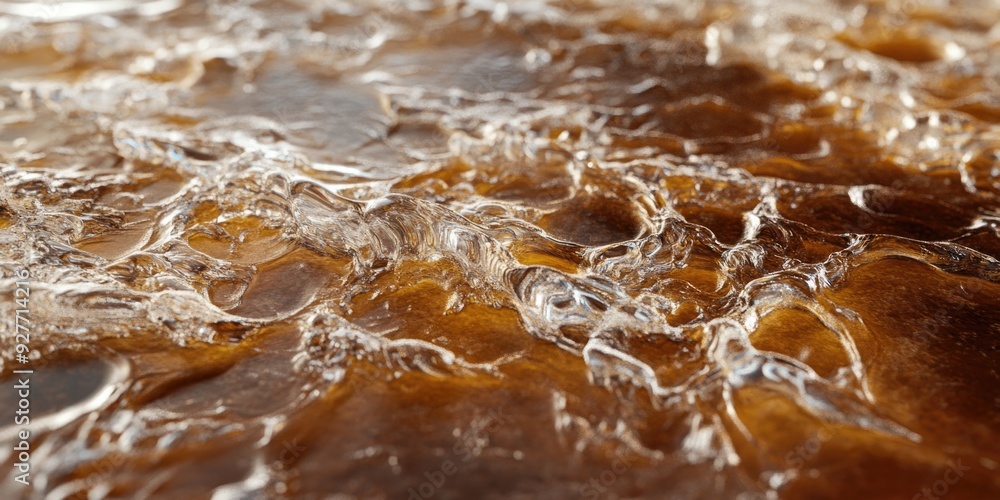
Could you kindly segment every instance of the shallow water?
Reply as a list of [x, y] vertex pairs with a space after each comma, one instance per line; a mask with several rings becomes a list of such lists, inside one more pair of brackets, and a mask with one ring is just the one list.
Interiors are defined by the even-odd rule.
[[[1000, 495], [1000, 4], [994, 1], [810, 2], [351, 1], [120, 1], [0, 2], [0, 239], [3, 399], [0, 498], [837, 498], [986, 498]], [[17, 288], [30, 289], [30, 358], [17, 361]], [[31, 368], [30, 425], [13, 425], [18, 370]], [[17, 432], [30, 429], [30, 487], [17, 483]]]

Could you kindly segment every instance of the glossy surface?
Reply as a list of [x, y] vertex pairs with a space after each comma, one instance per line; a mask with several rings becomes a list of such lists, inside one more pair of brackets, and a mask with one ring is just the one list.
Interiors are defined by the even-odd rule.
[[[129, 6], [111, 1], [0, 4], [0, 165], [4, 179], [0, 224], [4, 322], [14, 317], [15, 271], [30, 270], [32, 330], [32, 486], [15, 483], [11, 411], [0, 422], [2, 498], [591, 498], [987, 498], [1000, 496], [1000, 27], [1000, 6], [993, 1], [829, 2], [350, 2], [158, 1]], [[4, 329], [3, 387], [15, 384], [14, 331]], [[4, 409], [18, 404], [14, 390], [3, 390]]]

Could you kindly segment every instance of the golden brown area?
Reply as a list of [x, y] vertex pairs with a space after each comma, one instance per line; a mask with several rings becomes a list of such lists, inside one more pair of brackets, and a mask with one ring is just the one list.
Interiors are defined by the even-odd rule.
[[[38, 2], [0, 0], [0, 257], [3, 322], [13, 325], [17, 309], [30, 308], [30, 359], [16, 358], [16, 328], [3, 329], [1, 450], [14, 450], [19, 430], [31, 430], [31, 485], [18, 483], [17, 455], [0, 450], [0, 498], [992, 498], [1000, 496], [1000, 70], [1000, 8], [980, 1], [632, 2], [551, 1], [365, 2], [248, 1]], [[15, 424], [17, 369], [32, 368], [31, 424]], [[15, 301], [20, 287], [31, 288], [28, 306]]]

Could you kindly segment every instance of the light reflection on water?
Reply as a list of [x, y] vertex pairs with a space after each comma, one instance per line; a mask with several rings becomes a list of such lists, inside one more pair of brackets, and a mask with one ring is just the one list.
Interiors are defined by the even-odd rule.
[[[2, 498], [145, 497], [322, 497], [336, 492], [361, 498], [465, 497], [776, 497], [914, 497], [957, 462], [973, 465], [946, 489], [955, 496], [986, 497], [997, 494], [1000, 340], [1000, 166], [999, 9], [976, 2], [519, 2], [161, 1], [0, 2], [0, 264], [4, 291], [15, 289], [14, 270], [30, 268], [35, 390], [31, 488], [22, 488], [5, 468]], [[6, 346], [0, 360], [7, 386], [21, 365]], [[0, 423], [2, 441], [14, 440], [18, 427]], [[12, 319], [16, 304], [4, 299], [0, 312]]]

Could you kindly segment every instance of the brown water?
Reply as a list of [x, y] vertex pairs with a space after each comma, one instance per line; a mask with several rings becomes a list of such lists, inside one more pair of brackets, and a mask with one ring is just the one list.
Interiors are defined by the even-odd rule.
[[[16, 2], [0, 0], [0, 254], [3, 331], [2, 498], [872, 498], [991, 498], [1000, 494], [1000, 6], [993, 0], [878, 2], [626, 2], [469, 0], [465, 2], [147, 1]], [[30, 288], [30, 361], [14, 357], [17, 286]], [[14, 425], [16, 369], [32, 368], [31, 425]], [[30, 487], [17, 482], [16, 432], [31, 430]], [[19, 269], [30, 271], [28, 285], [17, 285]]]

